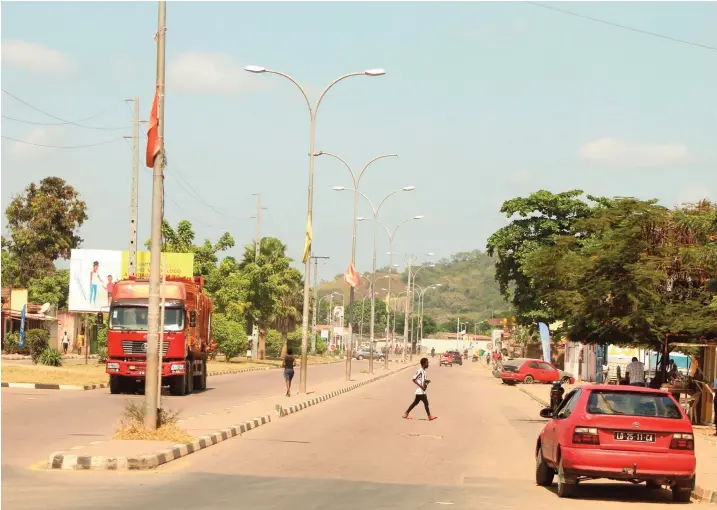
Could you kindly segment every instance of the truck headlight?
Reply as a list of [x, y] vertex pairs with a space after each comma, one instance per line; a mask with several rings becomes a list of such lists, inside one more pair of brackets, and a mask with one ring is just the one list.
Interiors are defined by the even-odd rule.
[[171, 371], [174, 372], [182, 372], [186, 369], [185, 368], [184, 364], [172, 364], [171, 367]]
[[119, 363], [107, 363], [107, 369], [110, 370], [115, 371], [119, 371], [120, 368]]

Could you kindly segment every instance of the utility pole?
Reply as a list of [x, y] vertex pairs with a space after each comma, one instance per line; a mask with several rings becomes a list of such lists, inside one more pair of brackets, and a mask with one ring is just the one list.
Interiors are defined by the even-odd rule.
[[158, 364], [159, 359], [160, 293], [162, 218], [164, 167], [165, 156], [164, 149], [164, 115], [166, 21], [166, 0], [160, 0], [158, 4], [157, 57], [157, 76], [156, 80], [157, 108], [157, 138], [159, 146], [159, 154], [154, 158], [151, 230], [151, 247], [150, 274], [148, 304], [148, 319], [144, 426], [146, 430], [156, 430], [159, 404], [157, 386], [159, 382]]
[[412, 298], [412, 289], [411, 285], [412, 275], [412, 264], [415, 258], [411, 256], [407, 257], [408, 277], [408, 284], [406, 292], [406, 299], [404, 315], [404, 325], [403, 342], [404, 346], [403, 361], [407, 362], [407, 355], [409, 335], [408, 320]]
[[312, 354], [316, 354], [316, 335], [317, 317], [319, 312], [318, 307], [318, 284], [319, 280], [318, 273], [318, 259], [325, 259], [327, 260], [331, 257], [317, 256], [311, 255], [311, 257], [314, 261], [314, 288], [313, 292], [314, 310], [312, 316], [312, 323], [311, 346], [310, 351]]
[[[261, 193], [256, 193], [257, 199], [257, 209], [256, 216], [251, 217], [257, 219], [257, 227], [255, 245], [255, 262], [258, 266], [258, 262], [260, 253], [261, 237], [261, 213], [262, 209], [261, 202]], [[255, 358], [259, 360], [258, 351], [258, 344], [259, 330], [256, 321], [253, 322], [252, 337], [252, 353]]]
[[136, 276], [137, 253], [137, 245], [138, 239], [137, 235], [138, 221], [138, 186], [139, 164], [139, 126], [140, 122], [139, 117], [139, 98], [135, 97], [132, 99], [127, 99], [126, 102], [134, 102], [134, 111], [132, 145], [133, 156], [132, 161], [132, 179], [131, 198], [130, 233], [128, 275], [131, 276]]

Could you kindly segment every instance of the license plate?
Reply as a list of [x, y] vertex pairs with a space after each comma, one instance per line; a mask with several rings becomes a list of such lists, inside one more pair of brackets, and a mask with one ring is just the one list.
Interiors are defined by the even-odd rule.
[[655, 443], [655, 434], [651, 433], [635, 432], [626, 432], [618, 431], [614, 433], [614, 439], [617, 441], [636, 442], [651, 443]]

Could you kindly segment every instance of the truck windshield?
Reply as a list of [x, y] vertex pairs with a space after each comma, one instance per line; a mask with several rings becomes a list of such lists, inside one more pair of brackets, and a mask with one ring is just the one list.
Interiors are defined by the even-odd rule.
[[[146, 331], [148, 328], [148, 308], [140, 306], [120, 306], [111, 308], [109, 324], [109, 328], [113, 330]], [[184, 327], [184, 308], [166, 308], [165, 312], [164, 327], [165, 331], [181, 331]]]

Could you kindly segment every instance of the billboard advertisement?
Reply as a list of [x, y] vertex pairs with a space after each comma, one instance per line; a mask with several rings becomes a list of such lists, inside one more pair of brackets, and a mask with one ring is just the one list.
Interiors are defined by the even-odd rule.
[[[74, 312], [92, 312], [107, 311], [110, 304], [113, 285], [118, 281], [129, 277], [129, 251], [75, 249], [71, 251], [70, 272], [70, 281], [68, 301], [68, 310]], [[194, 253], [166, 253], [167, 276], [192, 278], [193, 274]], [[136, 279], [149, 279], [150, 252], [137, 252], [137, 258]], [[161, 259], [163, 265], [165, 257], [163, 253]]]
[[121, 278], [122, 270], [122, 252], [109, 250], [72, 249], [71, 253], [70, 270], [70, 280], [68, 302], [68, 310], [74, 312], [97, 312], [108, 309], [110, 300], [113, 283]]

